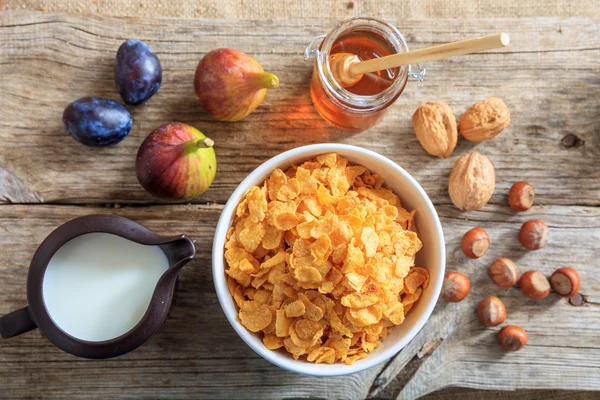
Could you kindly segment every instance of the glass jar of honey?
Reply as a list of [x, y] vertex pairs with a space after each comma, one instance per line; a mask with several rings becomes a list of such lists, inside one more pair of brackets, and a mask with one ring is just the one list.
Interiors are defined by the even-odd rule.
[[330, 55], [338, 53], [351, 53], [356, 55], [363, 61], [409, 50], [407, 44], [401, 33], [393, 26], [385, 21], [373, 18], [358, 17], [343, 21], [327, 35], [317, 36], [305, 50], [305, 61], [312, 56], [316, 58], [310, 85], [311, 98], [318, 113], [331, 125], [347, 130], [356, 131], [363, 130], [375, 124], [400, 95], [405, 88], [409, 75], [420, 81], [424, 79], [426, 71], [418, 66], [416, 69], [406, 66], [379, 71], [365, 74], [359, 82], [348, 88], [344, 88], [335, 80], [330, 67]]

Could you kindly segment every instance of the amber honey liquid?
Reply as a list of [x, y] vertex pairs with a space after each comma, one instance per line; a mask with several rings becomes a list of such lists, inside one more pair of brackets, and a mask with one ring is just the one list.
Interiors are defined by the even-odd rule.
[[[385, 38], [375, 32], [369, 31], [355, 31], [342, 35], [334, 44], [331, 50], [331, 54], [342, 53], [348, 53], [357, 55], [362, 62], [364, 61], [397, 53], [394, 48]], [[365, 74], [359, 82], [346, 90], [359, 95], [373, 95], [378, 93], [391, 86], [398, 73], [398, 68], [394, 68]]]
[[[340, 106], [339, 102], [333, 101], [330, 94], [326, 92], [318, 72], [315, 66], [310, 87], [312, 99], [316, 109], [325, 120], [334, 126], [348, 130], [359, 131], [374, 125], [385, 113], [385, 108], [374, 110], [355, 109], [350, 105], [345, 104]], [[340, 35], [334, 42], [329, 54], [342, 53], [350, 53], [355, 54], [363, 61], [393, 54], [397, 52], [389, 40], [376, 31], [366, 29], [351, 30]], [[400, 73], [399, 67], [365, 74], [359, 82], [346, 90], [356, 95], [365, 96], [376, 95], [391, 86]], [[401, 88], [396, 95], [400, 96]], [[390, 103], [394, 102], [395, 98]]]

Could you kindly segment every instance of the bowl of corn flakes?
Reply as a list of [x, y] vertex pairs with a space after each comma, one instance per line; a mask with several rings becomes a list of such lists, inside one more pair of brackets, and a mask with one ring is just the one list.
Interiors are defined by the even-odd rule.
[[235, 190], [225, 206], [217, 226], [213, 246], [213, 277], [218, 297], [225, 314], [235, 331], [254, 351], [273, 364], [293, 372], [318, 376], [333, 376], [353, 373], [372, 367], [394, 356], [416, 336], [431, 314], [441, 290], [445, 266], [445, 246], [441, 224], [431, 201], [417, 182], [396, 163], [370, 150], [344, 144], [315, 144], [292, 149], [269, 160], [254, 170]]

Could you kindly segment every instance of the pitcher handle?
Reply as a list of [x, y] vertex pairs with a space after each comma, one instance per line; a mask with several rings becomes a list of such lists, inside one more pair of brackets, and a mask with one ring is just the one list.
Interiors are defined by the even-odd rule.
[[0, 337], [7, 338], [22, 334], [37, 328], [36, 324], [31, 317], [28, 306], [20, 309], [0, 317]]

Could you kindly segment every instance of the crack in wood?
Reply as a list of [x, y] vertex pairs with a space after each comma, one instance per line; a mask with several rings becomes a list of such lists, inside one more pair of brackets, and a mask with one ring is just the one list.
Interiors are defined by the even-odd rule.
[[392, 357], [387, 361], [382, 369], [373, 381], [370, 388], [368, 392], [367, 398], [371, 398], [372, 393], [377, 392], [380, 388], [385, 387], [387, 383], [387, 379], [381, 377], [386, 372], [388, 368], [398, 356], [400, 353], [398, 354]]
[[594, 301], [590, 299], [590, 296], [580, 293], [579, 293], [575, 295], [575, 296], [568, 299], [568, 303], [572, 306], [578, 307], [583, 306], [586, 304], [595, 305], [593, 306], [600, 305], [600, 302]]
[[6, 169], [0, 166], [0, 203], [4, 202], [5, 203], [43, 203], [43, 197], [34, 191], [30, 189], [18, 178], [12, 173]]
[[[382, 377], [389, 366], [397, 356], [393, 357], [386, 365], [374, 380], [367, 397], [369, 399], [388, 399], [397, 398], [402, 390], [417, 373], [421, 366], [427, 358], [431, 356], [444, 340], [443, 338], [438, 338], [428, 342], [422, 347], [396, 376], [390, 381]], [[374, 397], [372, 393], [378, 393]]]

